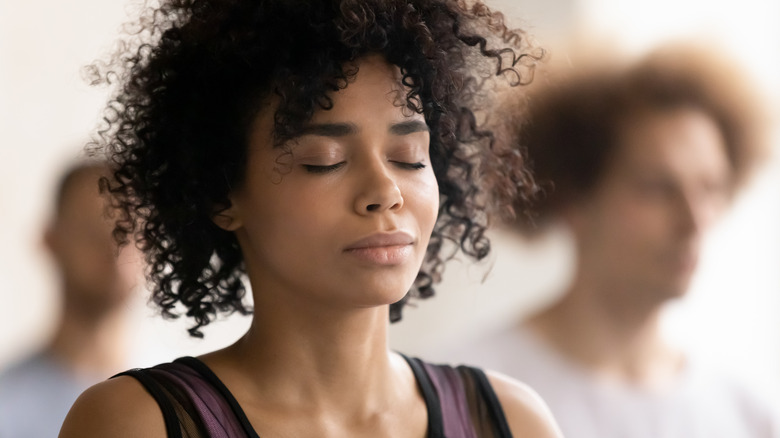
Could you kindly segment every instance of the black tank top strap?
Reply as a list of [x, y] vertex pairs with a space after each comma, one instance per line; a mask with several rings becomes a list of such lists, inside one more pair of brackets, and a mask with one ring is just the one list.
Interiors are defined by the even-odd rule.
[[412, 370], [426, 405], [428, 416], [428, 431], [427, 438], [444, 438], [444, 431], [441, 404], [437, 393], [429, 376], [424, 367], [423, 362], [416, 358], [412, 358], [402, 355], [409, 365]]
[[479, 368], [467, 366], [459, 366], [472, 374], [483, 400], [486, 402], [488, 409], [494, 423], [498, 430], [498, 436], [508, 438], [512, 436], [504, 411], [497, 396], [484, 371]]
[[160, 384], [154, 378], [150, 376], [146, 369], [133, 369], [117, 374], [111, 377], [112, 379], [117, 377], [124, 376], [132, 377], [138, 381], [154, 399], [162, 411], [166, 430], [166, 436], [170, 438], [182, 438], [181, 431], [179, 424], [179, 419], [173, 405]]
[[209, 438], [213, 437], [236, 438], [259, 438], [235, 399], [227, 388], [207, 366], [197, 359], [189, 357], [178, 359], [171, 363], [161, 364], [151, 368], [132, 370], [118, 375], [126, 375], [138, 379], [158, 404], [163, 414], [167, 436], [171, 438]]
[[456, 368], [446, 365], [436, 365], [424, 362], [419, 359], [404, 356], [414, 373], [423, 396], [428, 406], [429, 418], [429, 438], [437, 437], [458, 438], [511, 438], [512, 436], [501, 405], [485, 373], [479, 368], [460, 366]]
[[186, 365], [194, 370], [210, 384], [213, 388], [217, 390], [222, 397], [228, 404], [241, 426], [250, 438], [259, 438], [252, 426], [248, 418], [238, 402], [233, 395], [225, 385], [208, 366], [197, 358], [187, 356], [176, 359], [173, 363], [181, 363]]

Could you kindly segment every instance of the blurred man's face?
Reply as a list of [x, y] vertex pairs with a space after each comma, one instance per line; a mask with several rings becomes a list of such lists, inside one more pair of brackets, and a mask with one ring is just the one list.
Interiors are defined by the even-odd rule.
[[133, 248], [125, 248], [117, 257], [117, 247], [112, 237], [113, 223], [106, 217], [105, 202], [99, 193], [97, 172], [78, 175], [64, 195], [62, 206], [57, 219], [47, 234], [47, 241], [62, 278], [70, 304], [82, 311], [93, 313], [105, 312], [123, 303], [138, 283], [140, 274], [139, 255]]
[[665, 112], [649, 112], [638, 115], [625, 123], [620, 132], [618, 149], [602, 180], [593, 193], [571, 208], [569, 216], [584, 257], [591, 259], [584, 262], [593, 272], [589, 273], [630, 294], [632, 300], [641, 299], [657, 303], [685, 292], [697, 264], [703, 235], [726, 206], [729, 197], [731, 172], [724, 143], [716, 124], [702, 111], [682, 108]]

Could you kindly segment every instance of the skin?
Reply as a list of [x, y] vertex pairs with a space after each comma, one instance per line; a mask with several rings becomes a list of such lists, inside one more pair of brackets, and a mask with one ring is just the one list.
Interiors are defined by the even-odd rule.
[[113, 224], [106, 216], [106, 204], [98, 189], [98, 180], [101, 175], [101, 169], [97, 167], [79, 170], [65, 189], [59, 209], [44, 234], [44, 244], [51, 256], [59, 277], [63, 308], [54, 336], [47, 347], [48, 351], [73, 372], [91, 378], [106, 378], [125, 366], [124, 347], [124, 337], [125, 305], [134, 292], [140, 277], [140, 264], [138, 254], [130, 247], [118, 253], [112, 237]]
[[71, 311], [86, 315], [104, 313], [127, 301], [138, 282], [137, 256], [131, 247], [117, 255], [117, 247], [112, 237], [113, 223], [106, 215], [106, 203], [99, 191], [98, 180], [102, 175], [98, 168], [79, 171], [71, 181], [63, 194], [60, 207], [44, 234], [44, 243], [56, 266], [60, 279], [61, 287]]
[[670, 111], [646, 111], [629, 118], [619, 131], [620, 147], [598, 186], [579, 201], [565, 208], [563, 215], [573, 231], [578, 251], [577, 273], [570, 289], [560, 302], [530, 320], [529, 325], [547, 341], [570, 358], [598, 374], [643, 387], [662, 387], [674, 380], [684, 363], [684, 357], [661, 341], [659, 326], [659, 315], [665, 304], [685, 293], [696, 267], [703, 237], [728, 204], [731, 188], [731, 170], [723, 139], [717, 125], [707, 114], [693, 108], [680, 108]]
[[[315, 113], [308, 131], [283, 150], [272, 148], [270, 132], [274, 107], [269, 104], [256, 119], [250, 139], [247, 180], [231, 197], [232, 205], [214, 218], [219, 226], [235, 232], [243, 251], [257, 309], [250, 330], [235, 345], [201, 357], [235, 395], [259, 436], [334, 437], [425, 437], [428, 415], [411, 370], [402, 358], [387, 348], [388, 306], [408, 292], [419, 270], [438, 211], [438, 186], [430, 165], [428, 132], [423, 117], [399, 106], [399, 70], [376, 55], [358, 61], [359, 73], [346, 89], [333, 94], [334, 109]], [[162, 416], [150, 396], [133, 379], [119, 378], [96, 385], [79, 399], [65, 423], [61, 436], [164, 436]], [[539, 438], [559, 436], [544, 404], [528, 388], [506, 377], [490, 374], [515, 436]], [[367, 236], [402, 231], [407, 243], [361, 251], [353, 249]]]

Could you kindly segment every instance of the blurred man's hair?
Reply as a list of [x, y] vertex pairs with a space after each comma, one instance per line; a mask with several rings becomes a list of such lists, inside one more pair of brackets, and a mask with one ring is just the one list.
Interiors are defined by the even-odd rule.
[[716, 123], [725, 141], [726, 151], [732, 170], [732, 191], [742, 185], [765, 150], [763, 113], [759, 100], [733, 59], [695, 46], [669, 46], [655, 51], [633, 64], [626, 65], [601, 59], [572, 67], [563, 72], [552, 69], [545, 80], [540, 80], [527, 99], [515, 99], [507, 103], [519, 122], [512, 126], [517, 145], [526, 152], [542, 190], [532, 212], [533, 220], [520, 216], [516, 221], [524, 231], [532, 231], [555, 216], [560, 208], [587, 195], [601, 179], [616, 151], [621, 127], [631, 119], [644, 114], [686, 108], [702, 111]]

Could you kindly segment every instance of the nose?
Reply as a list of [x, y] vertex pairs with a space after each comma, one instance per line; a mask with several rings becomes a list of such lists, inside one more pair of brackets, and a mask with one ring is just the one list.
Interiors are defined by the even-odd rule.
[[706, 231], [712, 223], [717, 215], [717, 206], [713, 205], [711, 201], [702, 196], [686, 196], [680, 200], [679, 213], [679, 223], [681, 231], [686, 234], [698, 234]]
[[400, 189], [392, 173], [383, 165], [375, 165], [370, 168], [366, 169], [364, 177], [360, 179], [358, 193], [356, 197], [354, 207], [357, 214], [366, 215], [374, 213], [380, 213], [389, 210], [398, 210], [403, 206], [404, 200]]
[[696, 234], [699, 228], [699, 220], [695, 205], [693, 205], [689, 199], [680, 199], [678, 207], [678, 232], [681, 234], [686, 236]]

